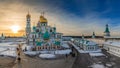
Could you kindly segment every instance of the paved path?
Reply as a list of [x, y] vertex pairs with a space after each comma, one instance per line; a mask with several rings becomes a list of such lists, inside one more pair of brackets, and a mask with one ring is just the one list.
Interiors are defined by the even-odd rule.
[[68, 43], [71, 48], [73, 52], [74, 53], [75, 53], [76, 58], [74, 64], [73, 63], [73, 68], [88, 68], [88, 65], [92, 64], [91, 63], [91, 59], [88, 53], [81, 53], [77, 50], [79, 49], [75, 49], [77, 48], [71, 43], [73, 42], [68, 42]]
[[21, 63], [19, 63], [17, 62], [14, 66], [13, 68], [72, 68], [72, 66], [74, 62], [75, 58], [72, 58], [70, 55], [67, 59], [67, 62], [66, 59], [62, 59], [52, 60], [43, 60], [38, 57], [36, 57], [32, 58], [25, 55], [24, 54], [21, 50], [21, 56], [22, 60]]

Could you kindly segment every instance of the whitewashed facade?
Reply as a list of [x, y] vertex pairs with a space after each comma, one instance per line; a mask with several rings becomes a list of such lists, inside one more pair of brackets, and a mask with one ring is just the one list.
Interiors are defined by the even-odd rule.
[[109, 51], [109, 53], [114, 55], [120, 57], [120, 42], [105, 42], [103, 48], [107, 50], [108, 53]]

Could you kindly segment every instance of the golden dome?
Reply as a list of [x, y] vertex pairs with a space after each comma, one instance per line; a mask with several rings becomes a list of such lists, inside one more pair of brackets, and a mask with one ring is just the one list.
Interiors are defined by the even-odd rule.
[[47, 23], [47, 19], [45, 18], [43, 18], [45, 17], [41, 15], [40, 18], [40, 22], [43, 23]]
[[28, 18], [32, 17], [31, 16], [29, 13], [25, 16]]

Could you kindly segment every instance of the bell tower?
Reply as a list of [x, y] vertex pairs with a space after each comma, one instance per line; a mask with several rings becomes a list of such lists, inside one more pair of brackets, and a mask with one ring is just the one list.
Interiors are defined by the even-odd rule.
[[28, 14], [26, 16], [26, 36], [28, 36], [31, 32], [31, 16], [28, 11]]

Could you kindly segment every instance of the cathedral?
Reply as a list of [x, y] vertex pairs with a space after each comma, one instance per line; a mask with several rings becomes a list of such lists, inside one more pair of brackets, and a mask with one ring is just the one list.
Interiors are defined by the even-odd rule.
[[31, 15], [28, 13], [26, 17], [26, 40], [27, 44], [31, 43], [32, 42], [33, 47], [34, 45], [35, 50], [41, 50], [45, 49], [52, 50], [61, 49], [62, 47], [61, 48], [62, 42], [62, 36], [63, 34], [62, 33], [58, 33], [56, 30], [56, 29], [55, 25], [54, 27], [49, 26], [48, 24], [48, 20], [44, 17], [44, 13], [41, 14], [39, 19], [35, 27], [35, 25], [32, 26], [32, 30], [31, 27]]

